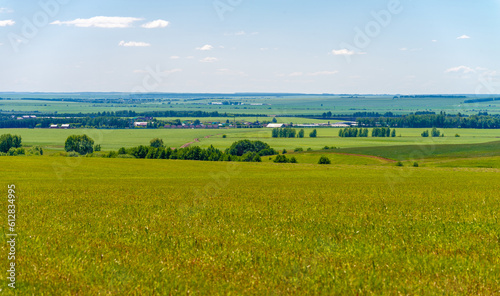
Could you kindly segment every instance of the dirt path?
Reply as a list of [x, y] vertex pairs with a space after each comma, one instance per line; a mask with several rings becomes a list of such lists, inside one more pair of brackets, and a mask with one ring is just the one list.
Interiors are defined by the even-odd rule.
[[[197, 142], [200, 142], [198, 138], [196, 138], [191, 142], [187, 143], [181, 146], [180, 148], [184, 148], [188, 147], [193, 144]], [[218, 134], [214, 135], [208, 135], [203, 138], [206, 138], [207, 139], [214, 136], [220, 135], [222, 134]]]
[[393, 163], [397, 161], [390, 159], [382, 157], [369, 155], [358, 154], [342, 153], [335, 152], [335, 154], [339, 154], [346, 155], [362, 157], [370, 158], [379, 160], [381, 161]]
[[187, 143], [181, 146], [180, 148], [185, 148], [190, 146], [191, 145], [196, 142], [200, 142], [198, 138], [196, 138], [191, 142]]

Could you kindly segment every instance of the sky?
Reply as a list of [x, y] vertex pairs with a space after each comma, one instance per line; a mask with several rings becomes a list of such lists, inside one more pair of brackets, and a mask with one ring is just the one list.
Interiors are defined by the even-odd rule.
[[109, 0], [104, 1], [48, 0], [32, 1], [0, 0], [0, 92], [81, 92], [85, 91], [222, 93], [249, 92], [388, 94], [500, 94], [500, 0], [356, 0], [322, 0], [308, 1], [286, 0], [172, 0], [155, 1]]

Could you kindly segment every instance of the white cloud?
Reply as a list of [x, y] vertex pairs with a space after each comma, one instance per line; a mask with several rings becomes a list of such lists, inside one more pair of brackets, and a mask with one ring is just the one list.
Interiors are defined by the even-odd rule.
[[169, 22], [164, 20], [158, 19], [141, 25], [141, 27], [149, 29], [158, 28], [163, 28], [167, 27], [170, 23]]
[[467, 35], [464, 35], [457, 37], [457, 39], [470, 39], [471, 37]]
[[126, 42], [122, 40], [123, 41], [120, 41], [118, 45], [120, 46], [129, 47], [147, 47], [151, 46], [151, 44], [144, 42], [140, 42], [132, 41]]
[[0, 27], [11, 26], [15, 24], [15, 21], [11, 20], [0, 20]]
[[244, 72], [238, 71], [234, 71], [229, 69], [223, 68], [225, 69], [217, 69], [217, 72], [216, 70], [215, 74], [220, 75], [239, 76], [247, 76]]
[[468, 73], [475, 72], [475, 70], [469, 67], [465, 66], [462, 65], [462, 66], [455, 67], [447, 69], [445, 72], [446, 73], [450, 73], [463, 72], [464, 74]]
[[[171, 69], [173, 70], [169, 70], [157, 72], [157, 74], [162, 75], [169, 75], [178, 72], [182, 72], [182, 69]], [[136, 70], [132, 71], [135, 73], [142, 74], [150, 74], [151, 72], [152, 71], [145, 70], [139, 69], [141, 70]]]
[[287, 76], [294, 77], [302, 76], [304, 74], [301, 72], [293, 72], [291, 73]]
[[342, 49], [338, 50], [332, 50], [331, 54], [332, 53], [334, 55], [346, 55], [348, 56], [358, 54], [358, 55], [367, 54], [364, 52], [355, 52], [351, 50], [345, 49]]
[[[231, 33], [226, 33], [223, 35], [228, 36], [241, 36], [246, 35], [246, 32], [244, 31], [237, 31], [239, 32]], [[251, 34], [253, 35], [257, 34], [259, 33], [255, 32], [253, 33]]]
[[84, 19], [79, 18], [71, 21], [62, 21], [56, 20], [50, 24], [57, 25], [64, 25], [80, 27], [84, 27], [89, 28], [87, 27], [108, 28], [124, 28], [131, 27], [134, 22], [141, 20], [140, 18], [128, 17], [115, 17], [97, 16], [92, 18]]
[[438, 42], [438, 40], [432, 39], [434, 40], [430, 40], [433, 42]]
[[170, 59], [180, 59], [180, 57], [178, 56], [171, 56]]
[[8, 8], [2, 7], [0, 7], [0, 13], [12, 13], [13, 11], [13, 10]]
[[308, 73], [305, 75], [310, 76], [315, 76], [332, 75], [336, 74], [340, 71], [320, 71], [316, 72]]
[[212, 50], [214, 47], [211, 45], [207, 45], [209, 44], [205, 45], [201, 47], [196, 48], [197, 50], [206, 51]]
[[202, 62], [209, 63], [218, 61], [218, 59], [214, 57], [207, 57], [199, 61]]
[[421, 48], [413, 48], [409, 49], [409, 48], [404, 47], [399, 49], [401, 51], [420, 51], [423, 49]]

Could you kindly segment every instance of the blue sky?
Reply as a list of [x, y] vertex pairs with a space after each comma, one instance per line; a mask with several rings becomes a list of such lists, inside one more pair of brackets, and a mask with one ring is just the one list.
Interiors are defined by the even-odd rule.
[[447, 1], [414, 0], [304, 1], [267, 0], [113, 1], [42, 0], [38, 1], [0, 1], [0, 91], [59, 91], [233, 92], [369, 93], [500, 93], [500, 0], [468, 1], [463, 0]]

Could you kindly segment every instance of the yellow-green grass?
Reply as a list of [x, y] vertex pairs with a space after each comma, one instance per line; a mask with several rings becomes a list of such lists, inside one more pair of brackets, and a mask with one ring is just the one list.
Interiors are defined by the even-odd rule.
[[[421, 133], [426, 129], [421, 128], [417, 129], [396, 129], [397, 133], [397, 137], [383, 138], [342, 138], [338, 136], [339, 128], [318, 128], [318, 138], [310, 138], [309, 134], [313, 129], [305, 129], [305, 138], [272, 138], [271, 133], [271, 129], [265, 129], [244, 129], [228, 134], [226, 139], [221, 136], [205, 139], [200, 139], [200, 143], [195, 144], [204, 147], [212, 145], [219, 148], [225, 148], [230, 146], [232, 142], [242, 139], [259, 140], [266, 142], [272, 147], [276, 149], [283, 149], [292, 150], [296, 148], [319, 150], [326, 146], [342, 148], [361, 147], [393, 146], [398, 145], [429, 145], [452, 144], [482, 143], [500, 140], [500, 130], [457, 129], [440, 129], [445, 135], [445, 137], [433, 138], [425, 138], [421, 137]], [[454, 137], [458, 133], [461, 137]]]
[[9, 133], [23, 136], [22, 137], [23, 144], [29, 146], [36, 145], [40, 145], [45, 148], [53, 150], [63, 150], [65, 141], [69, 135], [78, 134], [76, 135], [87, 134], [94, 140], [96, 144], [101, 144], [103, 150], [117, 150], [122, 147], [132, 147], [140, 145], [149, 145], [150, 140], [154, 138], [162, 138], [166, 146], [175, 147], [179, 147], [197, 138], [201, 139], [207, 136], [222, 134], [229, 134], [237, 130], [219, 129], [122, 129], [0, 129], [0, 134], [5, 134]]
[[[317, 164], [321, 156], [325, 156], [328, 157], [333, 165], [379, 165], [383, 164], [392, 163], [392, 161], [368, 156], [360, 155], [349, 155], [331, 151], [338, 151], [336, 150], [325, 150], [323, 151], [301, 152], [296, 152], [298, 153], [288, 151], [286, 154], [287, 158], [295, 157], [298, 163], [303, 164]], [[276, 156], [262, 156], [262, 162], [273, 162]]]
[[[40, 157], [0, 157], [0, 177], [6, 194], [8, 184], [15, 183], [17, 192], [17, 295], [96, 295], [100, 294], [173, 295], [261, 295], [266, 294], [289, 295], [322, 294], [355, 295], [359, 294], [390, 295], [406, 294], [425, 295], [459, 294], [464, 295], [491, 295], [500, 293], [500, 225], [497, 217], [500, 206], [500, 171], [496, 169], [408, 168], [369, 166], [256, 163], [237, 163], [122, 159]], [[1, 278], [3, 294], [10, 295], [4, 272]], [[7, 244], [0, 244], [0, 251], [7, 255]], [[2, 208], [7, 209], [7, 200], [3, 199]]]

